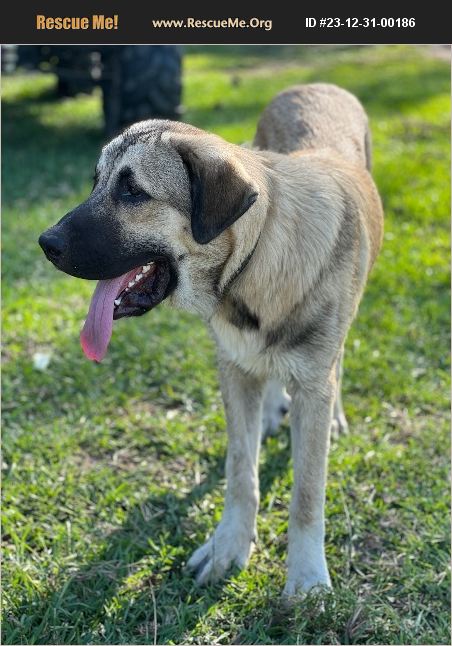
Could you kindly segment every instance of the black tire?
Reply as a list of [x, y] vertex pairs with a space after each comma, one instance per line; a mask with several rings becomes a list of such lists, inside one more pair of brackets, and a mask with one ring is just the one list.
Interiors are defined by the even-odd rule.
[[80, 93], [91, 93], [94, 87], [94, 82], [92, 77], [93, 59], [92, 49], [87, 46], [79, 46], [54, 46], [52, 49], [52, 61], [58, 81], [56, 91], [58, 97], [73, 97]]
[[132, 123], [151, 118], [160, 118], [177, 119], [181, 112], [180, 104], [182, 88], [181, 79], [181, 49], [176, 46], [155, 46], [133, 45], [113, 49], [104, 55], [103, 103], [107, 136], [111, 136]]

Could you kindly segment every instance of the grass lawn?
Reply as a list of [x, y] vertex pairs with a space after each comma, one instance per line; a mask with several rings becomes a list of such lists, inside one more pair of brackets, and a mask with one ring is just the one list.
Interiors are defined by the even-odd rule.
[[[52, 97], [53, 76], [41, 74], [4, 78], [3, 83], [3, 534], [3, 642], [9, 644], [287, 643], [318, 644], [450, 644], [449, 557], [449, 353], [450, 65], [427, 48], [389, 46], [352, 48], [187, 47], [184, 74], [185, 120], [239, 143], [252, 138], [260, 110], [280, 90], [297, 82], [330, 81], [349, 89], [361, 99], [370, 115], [374, 144], [374, 173], [385, 204], [385, 243], [346, 345], [344, 402], [352, 432], [332, 443], [327, 494], [327, 555], [336, 594], [327, 596], [323, 613], [312, 599], [288, 609], [279, 601], [285, 574], [286, 536], [291, 475], [288, 427], [264, 445], [261, 460], [261, 498], [258, 546], [246, 571], [232, 574], [224, 583], [200, 589], [184, 571], [184, 562], [220, 519], [224, 489], [225, 424], [216, 373], [213, 344], [199, 320], [162, 306], [143, 318], [118, 322], [106, 360], [99, 366], [85, 360], [77, 340], [94, 285], [56, 272], [37, 247], [38, 234], [87, 196], [102, 137], [99, 95], [56, 101]], [[50, 365], [43, 372], [33, 366], [36, 352], [51, 353]]]

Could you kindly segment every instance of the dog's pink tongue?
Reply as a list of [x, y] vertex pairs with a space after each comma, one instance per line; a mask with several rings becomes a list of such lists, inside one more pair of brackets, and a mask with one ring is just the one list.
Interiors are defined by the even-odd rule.
[[116, 299], [125, 276], [121, 276], [113, 279], [99, 281], [93, 294], [86, 320], [80, 336], [80, 340], [83, 351], [88, 359], [100, 362], [105, 356], [112, 333], [113, 322], [114, 300]]

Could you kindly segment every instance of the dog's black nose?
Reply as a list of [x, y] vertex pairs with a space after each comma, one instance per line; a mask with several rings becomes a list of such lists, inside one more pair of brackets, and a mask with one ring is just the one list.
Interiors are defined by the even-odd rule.
[[64, 243], [62, 238], [52, 233], [45, 232], [40, 236], [38, 241], [46, 256], [51, 262], [56, 262], [61, 255], [64, 249]]

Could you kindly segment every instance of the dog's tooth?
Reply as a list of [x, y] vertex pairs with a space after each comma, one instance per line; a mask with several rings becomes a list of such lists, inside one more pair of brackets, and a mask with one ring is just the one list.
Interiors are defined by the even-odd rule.
[[119, 298], [115, 300], [114, 303], [117, 307], [121, 302], [121, 298]]
[[128, 288], [131, 288], [135, 283], [134, 279], [132, 282], [131, 280], [128, 284]]
[[142, 267], [142, 273], [147, 273], [150, 269], [150, 265], [146, 265]]
[[143, 276], [143, 275], [144, 274], [140, 273], [135, 277], [135, 281], [139, 281]]

